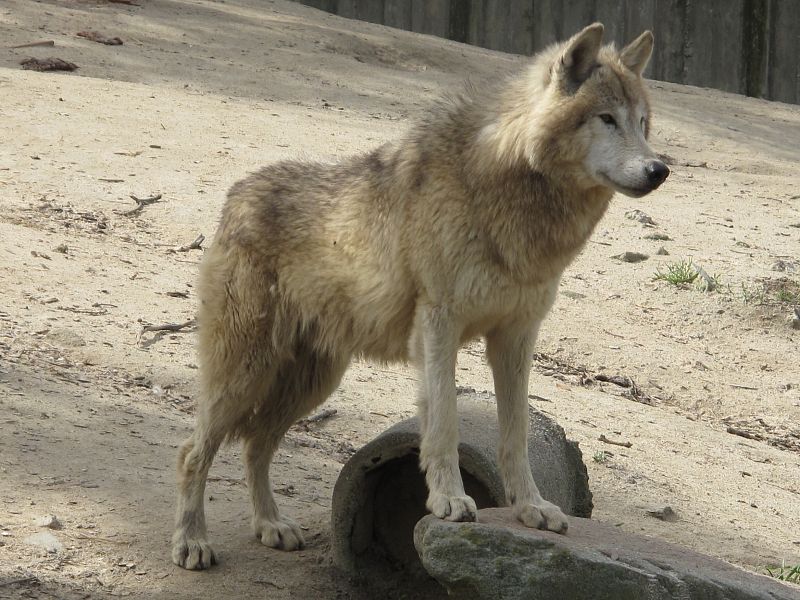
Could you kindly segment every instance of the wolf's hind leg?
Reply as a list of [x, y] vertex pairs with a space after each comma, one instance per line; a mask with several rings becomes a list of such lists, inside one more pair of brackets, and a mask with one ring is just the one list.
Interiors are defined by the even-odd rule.
[[320, 404], [335, 390], [349, 361], [349, 356], [342, 359], [332, 359], [312, 351], [300, 349], [293, 360], [287, 363], [279, 370], [274, 387], [270, 389], [259, 410], [259, 414], [245, 440], [245, 454], [246, 474], [253, 507], [253, 527], [255, 535], [264, 545], [288, 551], [303, 548], [304, 540], [300, 527], [296, 522], [280, 513], [272, 492], [269, 470], [275, 451], [286, 432], [294, 422]]
[[514, 514], [525, 526], [564, 533], [568, 526], [567, 519], [559, 507], [543, 499], [533, 479], [528, 458], [528, 439], [529, 419], [527, 394], [532, 350], [538, 333], [538, 323], [531, 327], [512, 327], [491, 333], [487, 338], [487, 357], [493, 372], [497, 404], [500, 437], [498, 460], [508, 499]]
[[193, 435], [183, 443], [178, 454], [178, 494], [176, 524], [172, 542], [172, 561], [185, 569], [196, 570], [206, 569], [216, 562], [215, 554], [208, 542], [204, 509], [204, 494], [208, 472], [219, 447], [233, 425], [229, 419], [230, 413], [228, 405], [223, 400], [211, 405], [202, 405], [198, 413], [197, 422]]
[[[252, 335], [242, 335], [235, 327], [220, 327], [215, 330], [213, 320], [205, 329], [201, 328], [201, 385], [195, 430], [192, 436], [182, 445], [178, 458], [178, 494], [176, 526], [173, 538], [172, 558], [175, 563], [187, 569], [205, 569], [215, 562], [215, 554], [208, 544], [204, 511], [204, 493], [208, 473], [214, 457], [222, 442], [236, 437], [244, 431], [247, 423], [251, 420], [255, 408], [276, 374], [276, 369], [271, 366], [266, 352], [254, 352], [255, 345]], [[242, 357], [259, 356], [259, 361], [245, 361]]]
[[460, 332], [456, 331], [454, 319], [446, 308], [420, 306], [417, 319], [415, 335], [422, 335], [422, 388], [420, 392], [426, 397], [420, 401], [421, 436], [420, 465], [425, 472], [429, 493], [426, 506], [437, 517], [453, 521], [475, 521], [477, 508], [474, 500], [465, 493], [459, 467], [458, 444], [458, 421], [455, 382], [455, 368]]

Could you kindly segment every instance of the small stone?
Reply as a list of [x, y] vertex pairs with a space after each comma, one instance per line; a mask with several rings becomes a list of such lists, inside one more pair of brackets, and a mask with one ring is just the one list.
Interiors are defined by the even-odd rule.
[[792, 329], [800, 330], [800, 309], [796, 308], [795, 307], [794, 314], [791, 318], [790, 322]]
[[641, 262], [648, 259], [649, 257], [648, 255], [637, 252], [627, 251], [619, 255], [611, 257], [628, 263], [636, 263]]
[[655, 509], [647, 510], [647, 514], [660, 520], [667, 522], [675, 522], [678, 520], [678, 516], [672, 508], [668, 505], [663, 507]]
[[48, 553], [55, 553], [61, 551], [63, 547], [60, 541], [52, 534], [48, 532], [41, 532], [28, 536], [22, 540], [25, 544], [45, 550]]
[[662, 256], [669, 255], [669, 253], [665, 247], [663, 246], [662, 246], [656, 251], [656, 255], [660, 255]]
[[793, 272], [797, 270], [797, 264], [792, 261], [777, 260], [772, 266], [770, 270], [781, 272]]
[[562, 290], [562, 295], [574, 300], [578, 300], [585, 299], [586, 295], [581, 293], [568, 290]]
[[59, 519], [54, 515], [49, 515], [39, 518], [35, 522], [36, 526], [43, 527], [55, 530], [63, 529], [63, 525]]
[[66, 255], [68, 252], [68, 247], [66, 244], [62, 243], [63, 244], [60, 244], [54, 248], [54, 251]]
[[629, 211], [625, 213], [626, 218], [637, 221], [645, 225], [655, 226], [656, 224], [652, 218], [648, 215], [639, 209], [634, 209], [636, 210]]
[[596, 381], [612, 383], [621, 387], [628, 388], [632, 387], [632, 382], [630, 378], [622, 375], [606, 375], [601, 373], [595, 376]]

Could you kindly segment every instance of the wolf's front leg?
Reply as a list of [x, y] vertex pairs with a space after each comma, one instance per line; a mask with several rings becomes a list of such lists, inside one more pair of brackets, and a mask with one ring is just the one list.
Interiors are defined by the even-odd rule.
[[476, 517], [476, 506], [474, 500], [465, 494], [459, 467], [458, 445], [459, 441], [455, 381], [455, 368], [459, 339], [459, 334], [453, 316], [447, 308], [421, 306], [417, 315], [415, 335], [417, 348], [416, 357], [422, 376], [420, 407], [421, 436], [420, 461], [421, 468], [425, 471], [429, 494], [426, 506], [437, 517], [453, 521], [474, 521]]
[[528, 455], [528, 438], [529, 420], [527, 395], [532, 350], [538, 333], [539, 323], [533, 326], [502, 329], [487, 336], [487, 357], [493, 372], [497, 405], [500, 436], [498, 459], [507, 497], [516, 518], [529, 527], [549, 530], [561, 533], [566, 532], [568, 525], [567, 519], [560, 508], [542, 498], [532, 476]]

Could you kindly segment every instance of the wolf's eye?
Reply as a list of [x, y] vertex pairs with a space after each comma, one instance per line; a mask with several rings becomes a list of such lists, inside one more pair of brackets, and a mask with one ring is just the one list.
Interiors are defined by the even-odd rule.
[[599, 114], [599, 118], [606, 124], [612, 126], [616, 128], [617, 127], [617, 123], [613, 116], [612, 115], [607, 113]]

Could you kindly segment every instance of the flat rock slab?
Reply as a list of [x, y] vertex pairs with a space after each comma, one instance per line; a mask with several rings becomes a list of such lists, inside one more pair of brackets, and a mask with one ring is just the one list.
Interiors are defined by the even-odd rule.
[[568, 535], [528, 529], [516, 521], [506, 507], [479, 510], [477, 523], [450, 523], [428, 515], [418, 522], [414, 534], [415, 545], [425, 569], [447, 589], [451, 597], [467, 600], [800, 600], [800, 588], [740, 569], [723, 561], [653, 538], [627, 533], [603, 522], [571, 517]]

